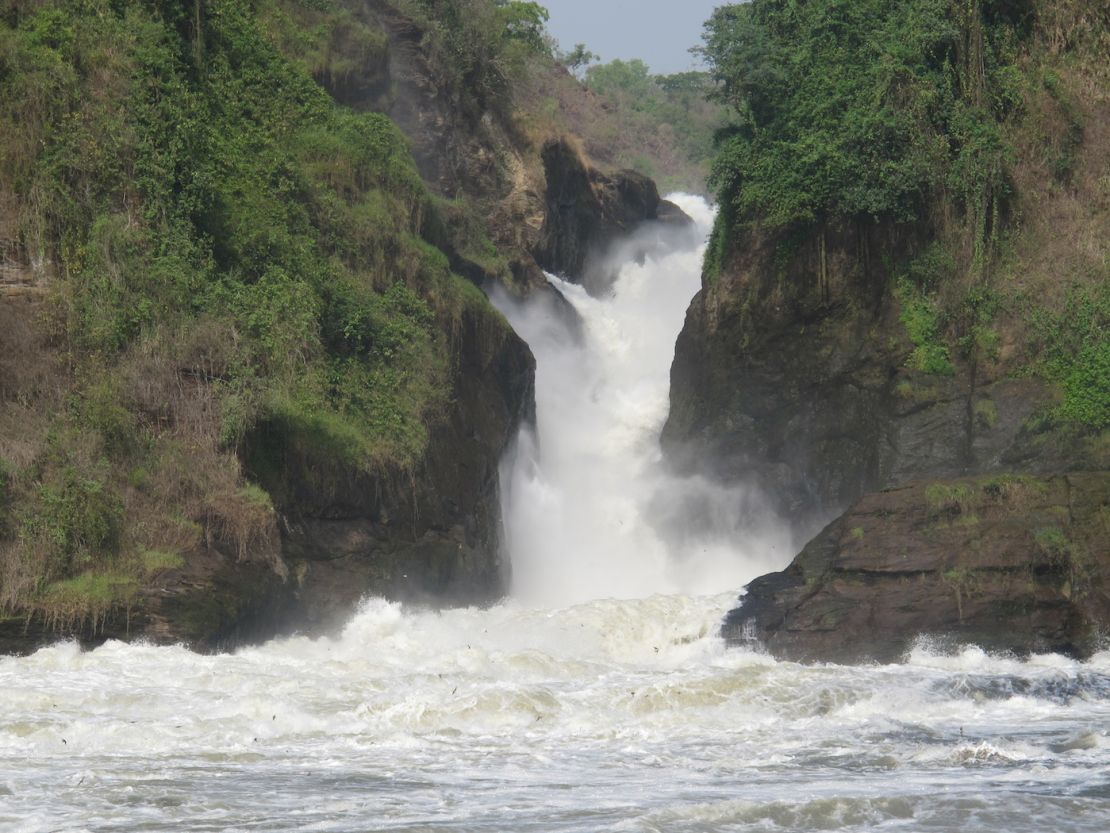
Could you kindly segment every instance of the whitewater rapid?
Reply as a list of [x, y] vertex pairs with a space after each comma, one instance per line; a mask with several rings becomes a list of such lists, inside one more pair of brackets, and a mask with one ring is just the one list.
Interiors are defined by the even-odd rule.
[[1110, 822], [1110, 653], [1081, 664], [1051, 655], [1024, 662], [987, 657], [973, 648], [951, 658], [917, 650], [902, 666], [798, 666], [720, 644], [715, 627], [733, 595], [595, 601], [557, 610], [511, 602], [486, 610], [418, 612], [369, 599], [340, 636], [330, 639], [286, 639], [227, 655], [201, 656], [179, 648], [110, 643], [89, 653], [65, 643], [24, 658], [0, 658], [0, 830], [9, 831], [644, 831], [1106, 831]]
[[[779, 521], [764, 512], [757, 494], [667, 472], [658, 450], [658, 432], [666, 417], [669, 360], [686, 305], [698, 286], [699, 246], [658, 247], [623, 266], [615, 283], [596, 297], [553, 277], [580, 322], [574, 326], [558, 303], [497, 301], [537, 355], [537, 431], [524, 431], [503, 469], [504, 511], [514, 573], [512, 597], [488, 609], [426, 611], [368, 598], [340, 633], [325, 639], [287, 638], [228, 654], [202, 656], [180, 648], [111, 642], [91, 652], [63, 643], [22, 658], [0, 657], [0, 833], [103, 831], [435, 831], [697, 833], [716, 831], [1090, 831], [1110, 831], [1110, 652], [1081, 663], [1052, 655], [1019, 660], [987, 656], [975, 648], [944, 657], [923, 646], [893, 666], [802, 666], [722, 644], [717, 627], [747, 578], [785, 563], [793, 546]], [[711, 215], [698, 201], [683, 199], [703, 235]]]

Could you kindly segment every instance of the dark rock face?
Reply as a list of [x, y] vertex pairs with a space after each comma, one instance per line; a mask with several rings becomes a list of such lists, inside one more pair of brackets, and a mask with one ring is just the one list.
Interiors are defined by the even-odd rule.
[[[870, 263], [869, 249], [907, 250], [913, 243], [909, 230], [872, 227], [835, 228], [799, 247], [783, 262], [780, 239], [752, 231], [732, 247], [733, 255], [713, 282], [706, 284], [691, 303], [672, 366], [671, 411], [661, 439], [670, 458], [684, 468], [712, 460], [715, 475], [727, 480], [752, 479], [778, 500], [781, 512], [810, 527], [882, 481], [883, 470], [892, 467], [890, 418], [896, 406], [897, 370], [913, 347], [905, 341], [873, 338], [873, 331], [898, 332], [897, 309], [884, 294], [885, 268]], [[935, 390], [932, 402], [955, 398], [953, 390]]]
[[[690, 305], [672, 368], [671, 411], [662, 438], [670, 462], [681, 468], [706, 470], [723, 481], [758, 485], [803, 540], [819, 533], [786, 570], [753, 581], [740, 609], [729, 614], [724, 633], [733, 644], [757, 638], [778, 656], [807, 660], [896, 660], [919, 633], [1015, 651], [1061, 650], [1081, 655], [1091, 650], [1096, 623], [1110, 622], [1101, 576], [1109, 567], [1105, 509], [1110, 450], [1100, 438], [1038, 428], [1030, 417], [1052, 404], [1051, 391], [1037, 379], [1008, 377], [1004, 368], [955, 360], [952, 375], [926, 374], [910, 367], [912, 350], [892, 283], [891, 268], [913, 256], [931, 236], [928, 228], [859, 223], [825, 227], [802, 241], [766, 235], [757, 229], [744, 231]], [[1057, 527], [1087, 560], [1082, 570], [1045, 553], [1042, 538]], [[954, 512], [930, 507], [927, 492], [972, 490], [975, 507]], [[1015, 472], [1039, 484], [1004, 499], [992, 496], [992, 476], [1002, 483]], [[1069, 574], [1090, 576], [1081, 596]], [[823, 526], [853, 504], [853, 509], [820, 532]]]
[[868, 495], [814, 538], [786, 571], [758, 578], [726, 620], [722, 631], [731, 644], [761, 643], [777, 657], [797, 661], [895, 662], [923, 635], [943, 645], [975, 644], [986, 649], [1018, 653], [1057, 652], [1085, 657], [1100, 647], [1101, 629], [1110, 617], [1110, 473], [1104, 471], [1045, 477], [998, 475], [933, 483], [918, 483]]
[[951, 377], [924, 373], [907, 366], [913, 348], [899, 319], [900, 307], [890, 288], [890, 264], [901, 262], [922, 243], [924, 231], [910, 227], [855, 224], [828, 228], [799, 244], [751, 231], [736, 243], [716, 279], [706, 283], [690, 305], [672, 366], [671, 411], [661, 439], [670, 460], [681, 468], [709, 467], [721, 480], [757, 482], [802, 533], [811, 533], [867, 492], [916, 479], [954, 477], [1020, 468], [1041, 473], [1093, 466], [1089, 456], [1072, 448], [1047, 448], [1023, 428], [1029, 417], [1049, 401], [1049, 391], [1034, 379], [1013, 379], [960, 363]]
[[[607, 253], [617, 240], [626, 240], [646, 223], [655, 222], [664, 227], [682, 229], [691, 225], [691, 220], [677, 205], [660, 199], [656, 185], [650, 178], [629, 169], [607, 175], [589, 165], [567, 139], [554, 139], [545, 144], [541, 152], [546, 180], [545, 202], [545, 220], [534, 253], [542, 268], [582, 283], [589, 289], [601, 289], [611, 281], [611, 266], [605, 262]], [[636, 258], [638, 251], [623, 254]]]
[[443, 604], [478, 604], [491, 602], [503, 594], [508, 565], [502, 561], [498, 464], [505, 449], [533, 410], [534, 360], [526, 344], [492, 311], [470, 310], [463, 316], [454, 352], [457, 363], [450, 411], [432, 420], [428, 450], [414, 470], [390, 470], [374, 473], [337, 471], [320, 473], [320, 461], [283, 444], [281, 433], [255, 438], [261, 444], [273, 443], [264, 456], [278, 455], [283, 462], [277, 481], [266, 485], [280, 498], [278, 510], [284, 517], [283, 554], [294, 585], [290, 606], [289, 625], [311, 631], [337, 626], [362, 596], [371, 592], [402, 600]]
[[[351, 59], [364, 56], [360, 66], [342, 79], [317, 78], [337, 101], [358, 110], [370, 110], [387, 114], [409, 138], [411, 152], [422, 177], [433, 190], [452, 197], [457, 191], [493, 193], [505, 187], [504, 172], [494, 148], [505, 138], [495, 120], [483, 120], [462, 111], [443, 88], [422, 46], [425, 33], [418, 24], [389, 0], [368, 0], [358, 14], [369, 25], [383, 34], [381, 50], [342, 50], [343, 44], [336, 44], [337, 51]], [[343, 33], [333, 33], [333, 40]]]

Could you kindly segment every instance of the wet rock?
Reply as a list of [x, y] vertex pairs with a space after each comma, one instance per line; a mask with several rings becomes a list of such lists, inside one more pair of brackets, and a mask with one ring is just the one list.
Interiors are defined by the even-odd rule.
[[1011, 378], [1004, 367], [954, 361], [951, 375], [927, 373], [912, 368], [913, 346], [901, 321], [892, 270], [928, 241], [929, 229], [862, 221], [829, 226], [799, 240], [750, 228], [739, 232], [715, 275], [708, 274], [688, 310], [671, 371], [671, 411], [661, 439], [670, 462], [682, 470], [703, 470], [726, 482], [754, 482], [775, 501], [780, 514], [794, 519], [795, 531], [805, 539], [867, 492], [921, 479], [1021, 470], [1040, 474], [1110, 466], [1110, 449], [1096, 438], [1030, 429], [1031, 417], [1051, 404], [1053, 391], [1037, 378]]
[[[692, 226], [691, 219], [674, 204], [660, 199], [655, 183], [648, 177], [631, 170], [621, 170], [611, 174], [604, 173], [589, 164], [572, 142], [564, 138], [547, 141], [542, 150], [546, 184], [545, 196], [546, 214], [539, 241], [534, 251], [537, 261], [547, 270], [583, 284], [591, 291], [599, 291], [611, 284], [614, 267], [609, 249], [619, 240], [636, 244], [633, 234], [646, 223], [658, 222], [666, 227], [682, 229]], [[622, 250], [619, 260], [635, 258], [639, 252]], [[655, 243], [646, 237], [641, 248], [646, 249]]]
[[728, 614], [722, 630], [730, 644], [760, 644], [779, 658], [803, 661], [897, 661], [922, 636], [938, 647], [974, 644], [987, 650], [1026, 653], [1057, 652], [1085, 658], [1098, 648], [1110, 611], [1110, 471], [1049, 476], [1001, 475], [918, 483], [869, 494], [815, 537], [785, 570], [752, 581], [739, 607]]

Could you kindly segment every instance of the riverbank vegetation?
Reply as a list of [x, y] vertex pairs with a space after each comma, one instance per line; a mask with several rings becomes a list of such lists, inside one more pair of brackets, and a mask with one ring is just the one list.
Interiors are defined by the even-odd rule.
[[1108, 159], [1110, 13], [1101, 5], [1052, 0], [1014, 2], [918, 0], [902, 3], [753, 3], [720, 7], [706, 25], [704, 53], [716, 85], [713, 95], [733, 113], [713, 164], [711, 183], [721, 208], [705, 270], [713, 283], [735, 239], [753, 229], [776, 235], [787, 248], [824, 235], [826, 229], [845, 224], [884, 228], [908, 244], [889, 253], [890, 291], [901, 300], [916, 370], [951, 375], [952, 362], [992, 367], [1004, 374], [1040, 376], [1059, 386], [1059, 405], [1043, 415], [1046, 424], [1097, 432], [1110, 426], [1110, 354], [1110, 185]]
[[[286, 4], [275, 2], [9, 2], [0, 4], [0, 228], [7, 272], [19, 278], [4, 290], [5, 359], [0, 366], [0, 608], [80, 619], [130, 598], [151, 574], [180, 564], [180, 554], [205, 542], [222, 541], [242, 559], [272, 559], [277, 526], [269, 496], [252, 484], [241, 462], [245, 442], [265, 427], [280, 426], [285, 443], [312, 451], [321, 466], [365, 471], [410, 469], [425, 450], [429, 429], [450, 397], [450, 335], [464, 307], [487, 304], [481, 294], [449, 271], [446, 255], [426, 240], [436, 212], [398, 129], [385, 116], [340, 108], [310, 76], [310, 68], [340, 77], [346, 70], [323, 50], [291, 60], [275, 46], [290, 36]], [[382, 46], [377, 35], [339, 8], [346, 24], [327, 31], [358, 41], [367, 56]]]

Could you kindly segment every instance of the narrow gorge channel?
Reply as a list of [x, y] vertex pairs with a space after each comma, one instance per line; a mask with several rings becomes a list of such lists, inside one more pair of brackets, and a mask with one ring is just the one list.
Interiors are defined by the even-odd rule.
[[692, 227], [649, 223], [630, 239], [618, 242], [594, 273], [612, 274], [613, 281], [591, 295], [583, 286], [548, 276], [569, 309], [552, 294], [538, 293], [522, 304], [497, 291], [492, 298], [536, 354], [536, 425], [525, 428], [504, 467], [502, 490], [507, 542], [513, 568], [512, 595], [517, 599], [557, 606], [603, 598], [637, 598], [655, 594], [707, 594], [733, 591], [759, 575], [784, 567], [793, 552], [787, 527], [767, 509], [757, 492], [739, 487], [726, 488], [701, 477], [672, 475], [663, 462], [658, 439], [667, 415], [671, 361], [687, 305], [699, 286], [704, 243], [712, 225], [713, 211], [700, 197], [670, 196], [694, 221]]
[[[781, 663], [756, 650], [724, 647], [718, 628], [744, 582], [789, 560], [793, 544], [754, 494], [668, 473], [661, 463], [657, 436], [666, 414], [670, 358], [685, 306], [698, 287], [701, 247], [661, 246], [623, 264], [613, 287], [592, 297], [578, 286], [551, 279], [578, 315], [551, 301], [495, 299], [537, 356], [537, 417], [503, 464], [504, 513], [513, 566], [512, 595], [493, 608], [426, 611], [371, 597], [334, 638], [289, 638], [210, 657], [179, 648], [110, 642], [90, 652], [65, 642], [24, 657], [0, 657], [0, 829], [24, 831], [224, 830], [409, 831], [874, 831], [879, 830], [1104, 831], [1110, 799], [1110, 653], [1081, 664], [1052, 654], [1023, 661], [993, 658], [976, 649], [944, 657], [921, 645], [900, 665], [840, 666]], [[703, 236], [711, 218], [704, 203], [682, 199]]]

